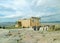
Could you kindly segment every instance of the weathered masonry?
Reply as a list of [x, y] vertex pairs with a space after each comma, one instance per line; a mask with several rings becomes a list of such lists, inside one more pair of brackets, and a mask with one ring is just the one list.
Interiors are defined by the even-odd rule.
[[18, 22], [16, 26], [17, 27], [21, 26], [22, 27], [29, 27], [36, 26], [40, 26], [40, 18], [36, 17], [30, 17], [32, 18], [26, 19], [18, 20]]

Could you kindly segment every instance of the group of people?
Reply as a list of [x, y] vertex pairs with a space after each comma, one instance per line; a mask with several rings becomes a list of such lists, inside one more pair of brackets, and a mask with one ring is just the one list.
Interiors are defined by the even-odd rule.
[[43, 25], [45, 26], [35, 26], [31, 27], [35, 30], [34, 31], [44, 30], [42, 31], [46, 30], [46, 32], [49, 28], [50, 29], [54, 30], [55, 29], [55, 25], [50, 25], [52, 26], [48, 25]]
[[39, 31], [39, 30], [41, 26], [33, 26], [32, 29], [33, 27], [34, 31]]

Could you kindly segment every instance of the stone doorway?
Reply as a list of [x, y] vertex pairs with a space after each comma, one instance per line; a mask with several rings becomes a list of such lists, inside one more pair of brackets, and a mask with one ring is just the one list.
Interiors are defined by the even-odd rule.
[[17, 23], [19, 24], [17, 25], [22, 26], [22, 23], [20, 22]]

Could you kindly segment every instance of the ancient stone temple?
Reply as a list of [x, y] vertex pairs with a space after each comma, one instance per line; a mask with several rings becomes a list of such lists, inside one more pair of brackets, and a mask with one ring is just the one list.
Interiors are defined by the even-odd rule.
[[32, 17], [30, 18], [26, 19], [28, 18], [24, 19], [18, 20], [18, 22], [16, 26], [17, 27], [21, 26], [24, 27], [29, 27], [36, 26], [40, 26], [40, 18], [36, 17]]

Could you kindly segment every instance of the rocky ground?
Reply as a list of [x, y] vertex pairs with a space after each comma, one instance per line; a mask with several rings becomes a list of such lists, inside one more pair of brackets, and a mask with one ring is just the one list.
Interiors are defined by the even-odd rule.
[[60, 43], [60, 31], [55, 31], [51, 32], [45, 31], [35, 31], [31, 29], [32, 30], [28, 29], [8, 29], [10, 30], [4, 29], [5, 30], [1, 29], [0, 30], [0, 43]]

